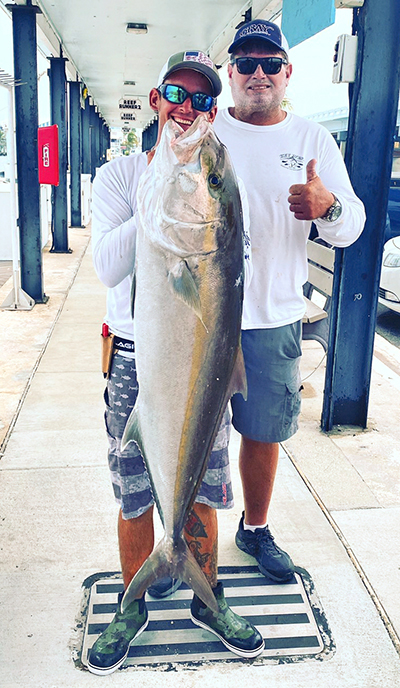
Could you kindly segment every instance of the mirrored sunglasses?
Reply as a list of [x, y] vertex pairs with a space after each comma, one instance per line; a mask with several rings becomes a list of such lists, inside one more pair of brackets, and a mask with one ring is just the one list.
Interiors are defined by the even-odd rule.
[[182, 104], [188, 98], [190, 98], [192, 106], [195, 110], [202, 112], [209, 112], [215, 104], [215, 99], [211, 96], [200, 92], [192, 94], [187, 91], [183, 88], [179, 86], [171, 84], [163, 84], [157, 89], [168, 102], [175, 104]]
[[244, 56], [231, 59], [231, 64], [236, 65], [238, 73], [244, 75], [249, 75], [254, 73], [260, 64], [265, 75], [275, 75], [279, 73], [283, 64], [288, 64], [286, 59], [279, 57], [250, 57]]

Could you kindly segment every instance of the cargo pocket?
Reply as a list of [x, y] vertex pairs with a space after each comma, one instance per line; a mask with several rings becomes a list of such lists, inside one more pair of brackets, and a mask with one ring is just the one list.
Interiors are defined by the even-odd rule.
[[284, 410], [282, 421], [282, 431], [284, 435], [283, 439], [287, 439], [297, 431], [298, 423], [297, 423], [301, 405], [301, 382], [297, 376], [290, 381], [286, 382], [286, 388]]

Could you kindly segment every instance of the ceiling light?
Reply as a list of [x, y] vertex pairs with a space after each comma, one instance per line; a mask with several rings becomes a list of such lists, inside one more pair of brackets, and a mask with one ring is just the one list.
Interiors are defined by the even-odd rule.
[[141, 23], [128, 23], [126, 26], [126, 32], [130, 33], [141, 34], [146, 34], [148, 30], [147, 24]]
[[131, 81], [127, 80], [128, 81], [124, 81], [124, 85], [127, 85], [132, 86], [136, 85], [136, 82], [135, 81]]

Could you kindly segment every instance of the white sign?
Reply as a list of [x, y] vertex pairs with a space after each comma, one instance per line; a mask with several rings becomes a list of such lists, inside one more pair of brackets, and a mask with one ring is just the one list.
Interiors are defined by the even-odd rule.
[[132, 97], [125, 97], [119, 100], [119, 109], [122, 110], [128, 110], [132, 111], [137, 110], [141, 110], [142, 106], [140, 99]]

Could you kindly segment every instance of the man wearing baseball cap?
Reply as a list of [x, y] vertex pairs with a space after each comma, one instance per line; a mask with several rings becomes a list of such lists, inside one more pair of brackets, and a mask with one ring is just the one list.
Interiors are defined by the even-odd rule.
[[[136, 402], [138, 391], [136, 375], [130, 296], [135, 257], [137, 192], [138, 181], [155, 154], [153, 150], [146, 153], [119, 157], [101, 167], [94, 180], [92, 206], [93, 211], [92, 238], [94, 266], [100, 279], [108, 288], [105, 331], [114, 335], [111, 360], [106, 364], [107, 386], [105, 392], [106, 409], [105, 417], [109, 447], [108, 458], [115, 498], [119, 505], [118, 534], [122, 574], [125, 589], [151, 552], [154, 544], [153, 511], [154, 502], [149, 479], [140, 451], [134, 442], [121, 452], [120, 445], [126, 422]], [[258, 630], [246, 620], [232, 611], [225, 601], [222, 585], [217, 579], [217, 508], [229, 508], [232, 504], [232, 491], [229, 468], [228, 449], [230, 421], [229, 414], [225, 414], [212, 451], [207, 469], [185, 528], [185, 536], [214, 592], [219, 611], [215, 613], [194, 596], [191, 606], [191, 615], [194, 622], [216, 635], [229, 650], [244, 658], [256, 657], [264, 650], [264, 641]], [[200, 51], [187, 51], [172, 55], [162, 69], [155, 88], [151, 89], [149, 99], [151, 107], [158, 115], [158, 144], [165, 123], [172, 118], [185, 132], [202, 112], [213, 123], [216, 113], [216, 99], [221, 91], [221, 82], [216, 68], [208, 56]], [[144, 597], [133, 601], [123, 613], [121, 609], [122, 593], [120, 593], [115, 617], [94, 643], [88, 658], [88, 670], [99, 675], [110, 674], [120, 667], [128, 655], [130, 645], [147, 626], [148, 614]], [[167, 596], [176, 590], [181, 582], [167, 577], [153, 584], [148, 592], [158, 598]]]
[[330, 133], [321, 126], [284, 110], [281, 105], [292, 73], [288, 44], [278, 25], [257, 19], [240, 25], [228, 50], [230, 57], [228, 72], [234, 106], [218, 113], [214, 126], [218, 136], [228, 149], [238, 175], [243, 180], [248, 196], [252, 242], [253, 277], [244, 297], [242, 343], [247, 375], [248, 393], [246, 402], [239, 394], [232, 398], [233, 424], [242, 436], [239, 462], [245, 507], [236, 536], [237, 547], [255, 557], [262, 573], [275, 581], [283, 582], [291, 579], [294, 569], [291, 557], [276, 544], [268, 526], [268, 514], [278, 462], [279, 444], [296, 433], [300, 406], [300, 364], [303, 317], [305, 310], [302, 288], [308, 275], [306, 245], [313, 220], [320, 237], [333, 246], [346, 247], [355, 241], [362, 231], [365, 219], [363, 205], [353, 192], [339, 149]]

